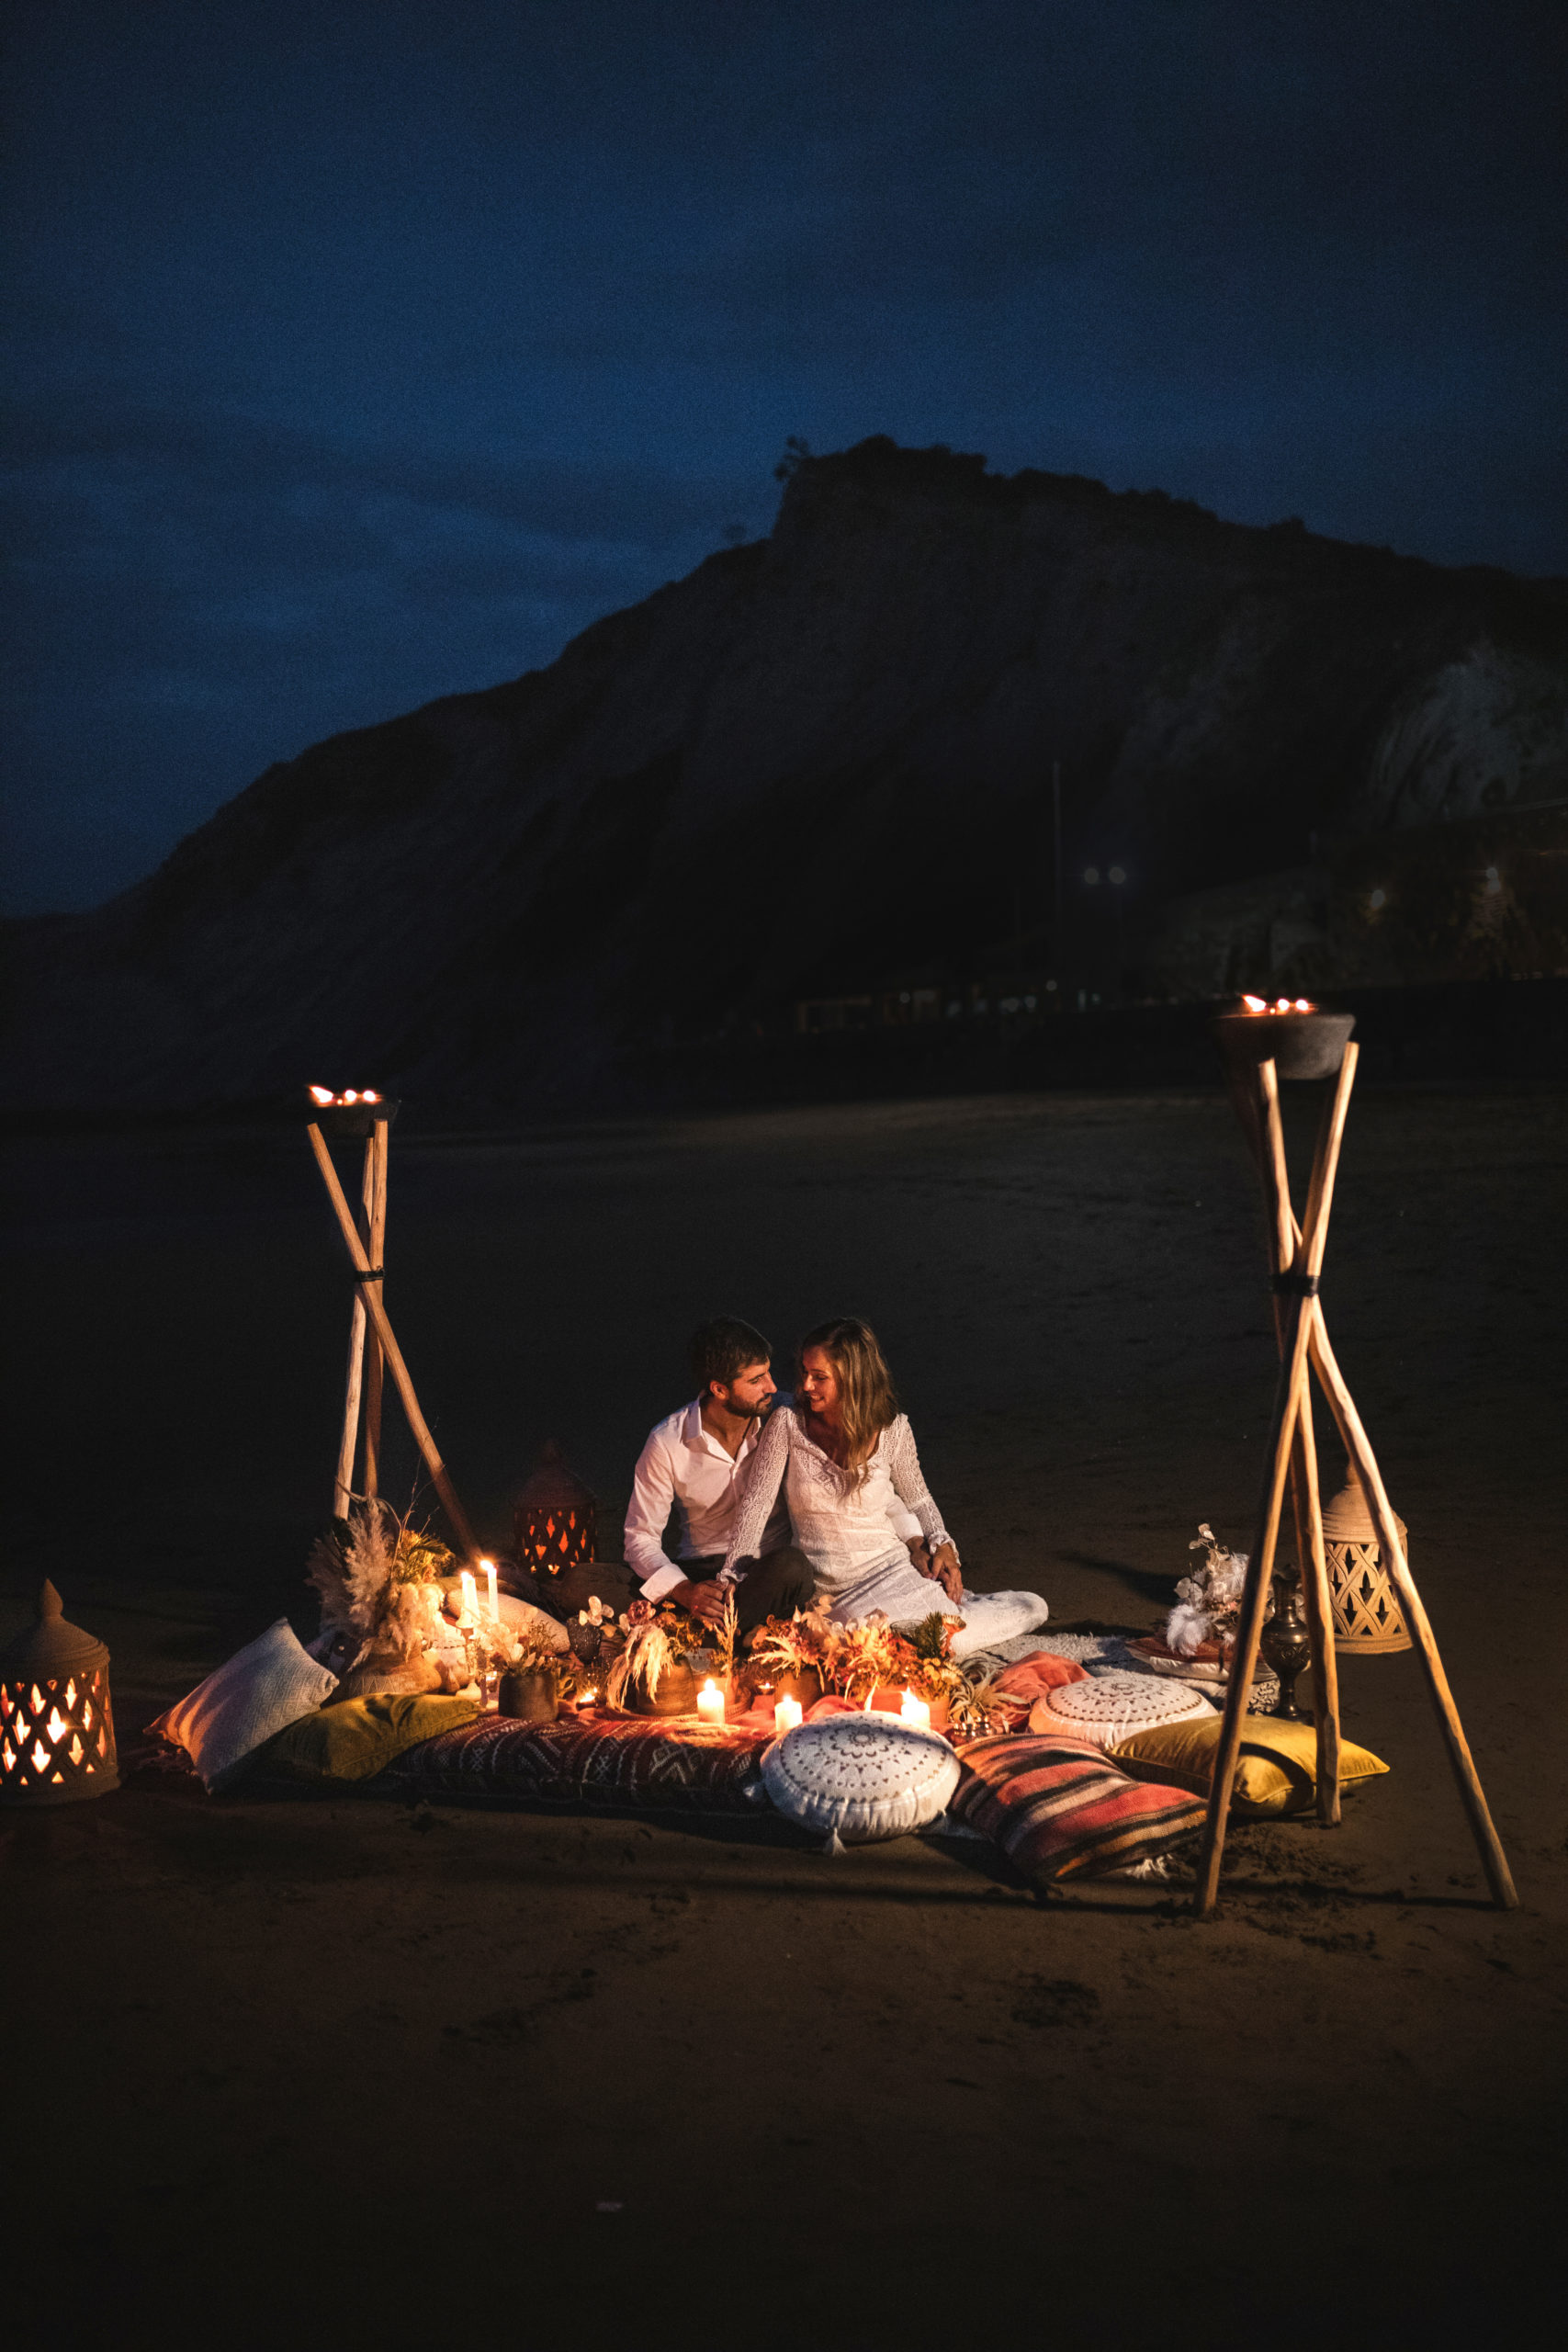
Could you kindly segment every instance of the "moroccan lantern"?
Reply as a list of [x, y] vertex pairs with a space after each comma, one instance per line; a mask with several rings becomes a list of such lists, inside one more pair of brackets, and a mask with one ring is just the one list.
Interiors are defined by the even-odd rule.
[[565, 1568], [596, 1561], [596, 1497], [567, 1466], [558, 1442], [547, 1441], [536, 1466], [518, 1494], [514, 1506], [515, 1555], [523, 1570], [557, 1576]]
[[[1412, 1647], [1391, 1574], [1383, 1563], [1375, 1526], [1360, 1484], [1351, 1469], [1341, 1490], [1323, 1508], [1322, 1521], [1337, 1649], [1367, 1655], [1390, 1654]], [[1394, 1522], [1408, 1558], [1405, 1523], [1396, 1516]]]
[[39, 1594], [37, 1622], [0, 1656], [0, 1802], [50, 1805], [101, 1795], [119, 1786], [109, 1686], [109, 1651], [93, 1636], [63, 1620], [62, 1598], [48, 1579]]

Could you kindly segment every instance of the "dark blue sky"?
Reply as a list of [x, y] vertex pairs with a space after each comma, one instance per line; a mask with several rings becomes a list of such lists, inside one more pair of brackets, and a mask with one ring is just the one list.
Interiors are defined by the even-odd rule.
[[1564, 7], [1486, 0], [26, 0], [6, 9], [10, 612], [6, 692], [6, 910], [88, 904], [132, 879], [265, 766], [324, 735], [545, 663], [585, 623], [688, 570], [735, 526], [767, 529], [786, 435], [829, 450], [877, 432], [1189, 496], [1247, 522], [1300, 514], [1313, 528], [1446, 560], [1568, 572], [1564, 453]]

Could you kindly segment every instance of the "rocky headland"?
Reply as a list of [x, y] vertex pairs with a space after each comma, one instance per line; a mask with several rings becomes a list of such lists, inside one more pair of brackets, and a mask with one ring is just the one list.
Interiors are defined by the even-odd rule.
[[[713, 555], [688, 577], [587, 629], [547, 669], [321, 743], [266, 773], [183, 842], [152, 876], [96, 911], [8, 924], [0, 1081], [14, 1106], [233, 1102], [308, 1081], [371, 1084], [474, 1113], [679, 1094], [682, 1054], [716, 1037], [788, 1030], [800, 1000], [925, 978], [942, 993], [1001, 965], [1104, 972], [1106, 894], [1085, 891], [1085, 861], [1126, 870], [1111, 982], [1124, 993], [1180, 1000], [1275, 976], [1284, 984], [1568, 967], [1562, 909], [1568, 769], [1568, 582], [1451, 568], [1315, 537], [1294, 522], [1247, 528], [1172, 498], [1038, 472], [989, 475], [983, 458], [874, 441], [795, 467], [770, 537]], [[1438, 867], [1491, 876], [1433, 930], [1368, 927], [1365, 845], [1439, 839]], [[1059, 763], [1066, 888], [1055, 937], [1051, 771]], [[1521, 842], [1517, 893], [1499, 841]]]

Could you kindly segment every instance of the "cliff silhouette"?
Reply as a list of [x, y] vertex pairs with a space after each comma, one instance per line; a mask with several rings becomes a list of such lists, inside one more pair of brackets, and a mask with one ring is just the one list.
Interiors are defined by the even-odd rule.
[[7, 924], [0, 1082], [12, 1104], [231, 1102], [321, 1079], [479, 1111], [626, 1099], [655, 1064], [678, 1094], [682, 1050], [719, 1035], [788, 1025], [795, 1001], [918, 971], [952, 981], [1022, 941], [1070, 963], [1084, 911], [1069, 894], [1067, 941], [1050, 941], [1050, 768], [1060, 762], [1066, 864], [1122, 859], [1132, 877], [1129, 953], [1168, 993], [1202, 992], [1169, 949], [1170, 905], [1308, 866], [1319, 837], [1359, 838], [1539, 809], [1568, 797], [1568, 583], [1438, 565], [1314, 536], [1296, 523], [1242, 527], [1182, 501], [1049, 473], [987, 474], [984, 459], [876, 440], [795, 467], [769, 538], [712, 555], [689, 576], [582, 632], [548, 668], [325, 741], [269, 770], [183, 842], [153, 875], [94, 912]]

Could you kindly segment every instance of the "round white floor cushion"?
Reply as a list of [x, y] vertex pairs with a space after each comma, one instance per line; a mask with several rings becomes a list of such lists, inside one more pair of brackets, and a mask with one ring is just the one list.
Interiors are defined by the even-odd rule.
[[1108, 1672], [1051, 1690], [1033, 1711], [1036, 1720], [1042, 1710], [1065, 1731], [1110, 1747], [1144, 1731], [1215, 1712], [1208, 1699], [1190, 1683], [1171, 1680], [1135, 1671]]
[[766, 1751], [761, 1766], [764, 1783], [774, 1806], [790, 1820], [848, 1844], [900, 1836], [928, 1825], [942, 1813], [958, 1783], [961, 1770], [957, 1755], [942, 1736], [883, 1714], [829, 1717], [796, 1727]]

